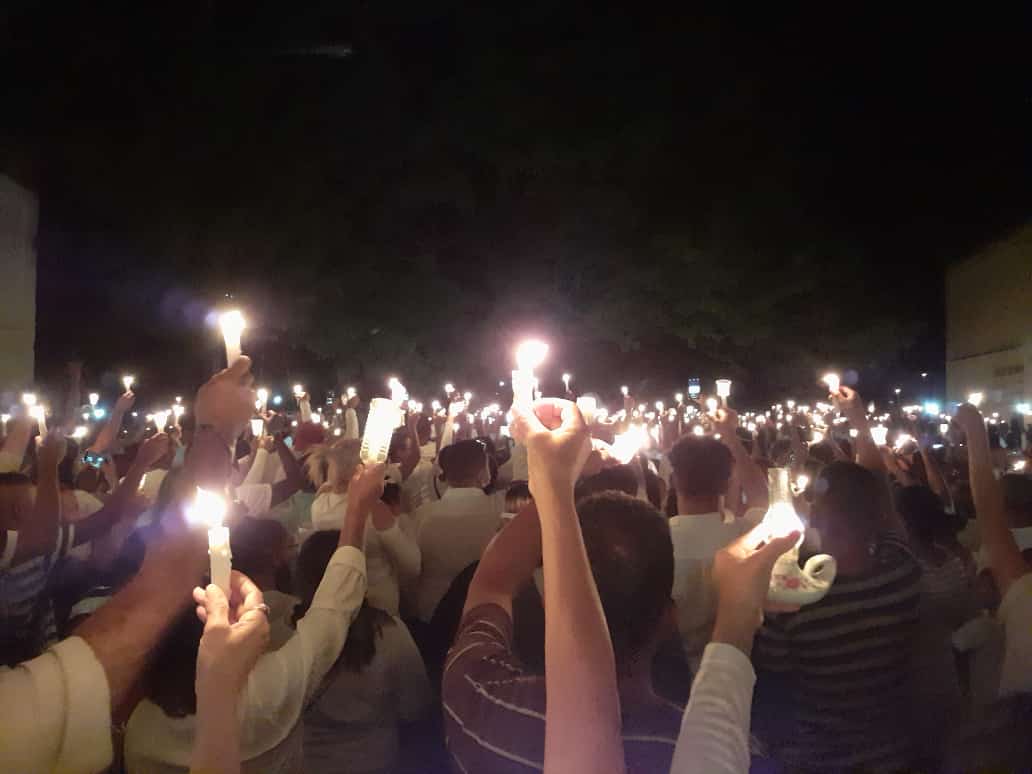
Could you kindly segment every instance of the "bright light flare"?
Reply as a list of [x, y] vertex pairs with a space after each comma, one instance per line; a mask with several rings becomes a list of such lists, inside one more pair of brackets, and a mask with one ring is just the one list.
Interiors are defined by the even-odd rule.
[[193, 501], [188, 504], [185, 509], [185, 516], [189, 524], [205, 527], [209, 529], [220, 527], [226, 514], [227, 506], [224, 498], [213, 492], [198, 487]]
[[517, 347], [515, 356], [518, 370], [531, 372], [543, 362], [549, 350], [548, 345], [541, 340], [531, 339], [523, 342]]
[[967, 402], [973, 406], [977, 408], [981, 405], [984, 399], [984, 393], [980, 392], [971, 392], [967, 397]]
[[830, 394], [838, 394], [840, 389], [841, 383], [840, 375], [838, 373], [830, 372], [823, 376], [821, 380], [827, 387]]

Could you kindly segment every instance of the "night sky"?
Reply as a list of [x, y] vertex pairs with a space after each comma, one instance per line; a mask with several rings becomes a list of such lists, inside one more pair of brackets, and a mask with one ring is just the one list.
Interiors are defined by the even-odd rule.
[[962, 14], [844, 16], [839, 8], [787, 17], [781, 8], [739, 14], [600, 10], [601, 4], [541, 2], [485, 8], [469, 3], [181, 3], [160, 11], [129, 4], [18, 3], [0, 12], [4, 100], [0, 166], [40, 195], [37, 372], [44, 381], [70, 356], [86, 359], [89, 380], [112, 388], [123, 367], [182, 391], [218, 362], [221, 341], [203, 320], [228, 292], [258, 325], [245, 341], [263, 380], [330, 387], [336, 379], [377, 384], [388, 371], [400, 371], [418, 387], [446, 378], [484, 388], [510, 367], [510, 344], [525, 332], [541, 333], [554, 344], [555, 376], [565, 367], [596, 390], [646, 376], [637, 389], [666, 389], [693, 376], [733, 375], [744, 394], [760, 400], [828, 365], [857, 368], [868, 393], [942, 365], [944, 267], [1026, 220], [1031, 205], [1028, 18]]

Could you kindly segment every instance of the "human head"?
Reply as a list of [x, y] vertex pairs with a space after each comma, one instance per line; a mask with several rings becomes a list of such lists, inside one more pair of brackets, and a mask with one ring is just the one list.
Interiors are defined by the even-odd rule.
[[525, 506], [533, 502], [533, 498], [530, 492], [528, 481], [513, 481], [506, 492], [505, 501], [505, 509], [507, 513], [517, 513]]
[[360, 463], [361, 442], [356, 439], [345, 439], [332, 444], [319, 444], [309, 447], [309, 453], [305, 463], [306, 475], [317, 488], [326, 483], [334, 487], [347, 486]]
[[321, 425], [311, 422], [300, 422], [293, 435], [293, 448], [298, 454], [302, 454], [308, 451], [310, 447], [323, 443], [325, 436], [324, 429]]
[[865, 468], [850, 462], [836, 461], [824, 468], [814, 486], [815, 499], [810, 524], [820, 532], [822, 549], [836, 558], [867, 550], [873, 543], [884, 522], [884, 518], [879, 490], [880, 484], [875, 475]]
[[581, 478], [577, 483], [575, 493], [576, 499], [579, 500], [601, 492], [614, 491], [622, 492], [633, 497], [637, 492], [637, 478], [634, 471], [630, 465], [617, 465], [604, 468], [594, 475]]
[[487, 455], [483, 444], [473, 439], [456, 443], [444, 448], [439, 455], [438, 460], [444, 480], [452, 487], [484, 487], [490, 480], [490, 474]]
[[230, 538], [233, 567], [253, 580], [263, 590], [274, 589], [287, 593], [291, 591], [290, 565], [292, 542], [288, 533], [281, 523], [274, 519], [260, 519], [247, 516], [240, 519], [232, 526]]
[[946, 513], [940, 500], [928, 487], [917, 485], [898, 489], [895, 493], [895, 503], [897, 511], [903, 519], [910, 534], [922, 545], [930, 546], [938, 542], [951, 541], [964, 526], [963, 519], [952, 516]]
[[665, 633], [663, 629], [671, 603], [671, 590], [673, 582], [673, 549], [667, 521], [649, 504], [620, 492], [603, 492], [578, 501], [577, 509], [586, 550], [612, 640], [617, 666], [626, 668], [641, 658], [651, 658], [651, 651]]
[[726, 494], [733, 469], [733, 458], [728, 448], [714, 438], [690, 435], [682, 438], [671, 449], [669, 458], [673, 471], [674, 485], [679, 498], [716, 498]]

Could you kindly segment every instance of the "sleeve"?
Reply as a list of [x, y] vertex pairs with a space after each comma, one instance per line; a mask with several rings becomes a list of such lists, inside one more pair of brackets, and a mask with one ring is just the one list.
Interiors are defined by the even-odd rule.
[[411, 722], [419, 719], [431, 703], [432, 695], [429, 681], [421, 654], [406, 625], [396, 618], [385, 634], [389, 632], [395, 695], [398, 701], [398, 716], [404, 722]]
[[0, 726], [0, 771], [33, 773], [58, 771], [73, 774], [104, 770], [112, 761], [110, 689], [104, 669], [87, 643], [79, 637], [71, 637], [59, 643], [42, 655], [11, 670], [0, 670], [0, 707], [4, 708], [4, 719]]
[[297, 633], [281, 649], [263, 654], [250, 674], [241, 703], [243, 719], [241, 741], [242, 749], [269, 749], [284, 739], [295, 726], [312, 694], [339, 656], [351, 625], [365, 595], [367, 584], [364, 554], [352, 546], [337, 548], [327, 567], [308, 612], [297, 624]]
[[235, 497], [246, 506], [251, 516], [258, 517], [268, 512], [271, 506], [272, 492], [272, 486], [268, 484], [242, 484], [235, 489]]
[[748, 657], [735, 647], [722, 643], [710, 643], [705, 649], [700, 668], [693, 683], [690, 699], [685, 711], [672, 762], [671, 774], [746, 774], [750, 765], [749, 740], [751, 706], [755, 673]]
[[359, 425], [357, 413], [353, 408], [347, 408], [345, 414], [345, 427], [344, 438], [354, 440], [359, 439]]
[[265, 448], [260, 448], [256, 451], [254, 459], [249, 470], [241, 483], [243, 485], [249, 485], [258, 484], [262, 482], [267, 461], [269, 457], [269, 453]]
[[404, 582], [418, 578], [421, 570], [421, 552], [418, 543], [402, 529], [397, 519], [394, 524], [387, 530], [377, 532], [382, 545], [396, 568], [400, 579]]
[[1000, 683], [1000, 696], [1032, 692], [1032, 571], [1024, 575], [1012, 584], [999, 607], [998, 617], [1004, 628], [1005, 646]]

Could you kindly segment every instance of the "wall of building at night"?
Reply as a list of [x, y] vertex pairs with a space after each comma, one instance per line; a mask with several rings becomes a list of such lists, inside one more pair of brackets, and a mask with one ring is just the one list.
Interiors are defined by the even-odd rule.
[[1032, 401], [1032, 225], [1028, 225], [950, 269], [947, 278], [947, 401], [960, 402], [972, 392], [984, 392], [983, 411], [997, 411], [1005, 415], [1013, 414], [1015, 405]]
[[3, 281], [3, 301], [0, 305], [0, 392], [10, 389], [17, 389], [32, 383], [34, 367], [36, 276], [36, 258], [35, 245], [38, 216], [38, 202], [36, 196], [9, 177], [0, 174], [0, 275]]

